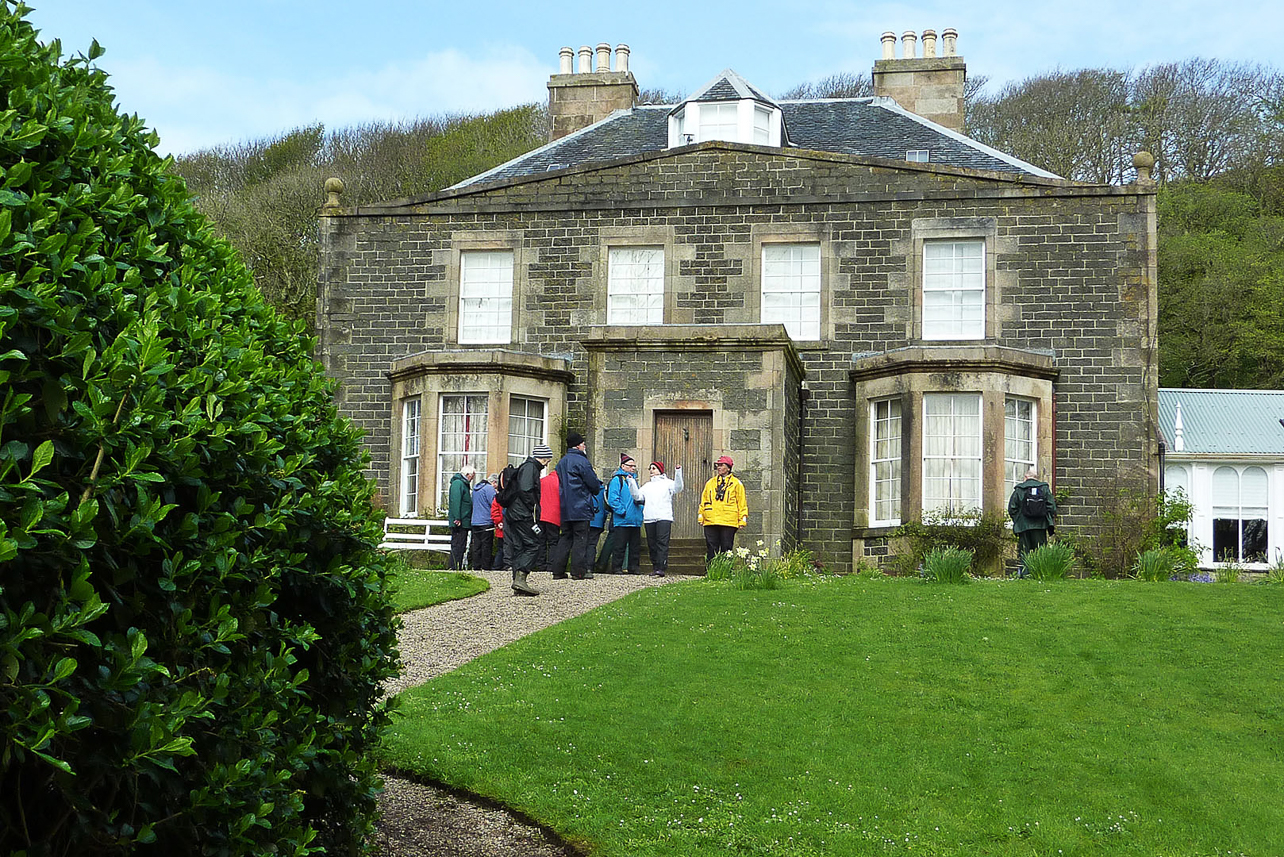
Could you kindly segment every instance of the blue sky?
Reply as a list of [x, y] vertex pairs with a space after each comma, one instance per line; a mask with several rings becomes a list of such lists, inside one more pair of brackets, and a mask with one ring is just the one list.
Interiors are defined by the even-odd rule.
[[970, 75], [986, 75], [992, 88], [1051, 70], [1093, 67], [1132, 68], [1198, 56], [1284, 67], [1273, 59], [1284, 27], [1284, 4], [1268, 0], [1107, 2], [1098, 0], [1050, 3], [1009, 0], [900, 3], [817, 0], [707, 2], [488, 2], [280, 0], [29, 0], [42, 40], [60, 39], [64, 54], [84, 52], [95, 37], [108, 51], [97, 63], [110, 74], [122, 109], [142, 116], [161, 136], [161, 151], [177, 153], [276, 134], [318, 120], [333, 128], [370, 121], [492, 110], [547, 98], [546, 84], [562, 46], [628, 43], [631, 67], [641, 87], [689, 93], [729, 66], [769, 94], [840, 72], [867, 74], [881, 52], [879, 37], [885, 31], [956, 28]]

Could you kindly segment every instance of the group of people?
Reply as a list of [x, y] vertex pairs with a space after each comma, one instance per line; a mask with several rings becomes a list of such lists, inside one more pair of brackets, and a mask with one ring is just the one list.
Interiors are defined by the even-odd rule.
[[[450, 569], [512, 569], [512, 590], [519, 595], [539, 595], [528, 576], [536, 570], [551, 572], [553, 579], [591, 579], [602, 533], [610, 532], [602, 553], [612, 573], [639, 574], [643, 530], [654, 575], [666, 576], [674, 513], [674, 497], [685, 488], [681, 466], [676, 466], [671, 479], [662, 461], [651, 461], [648, 481], [639, 485], [636, 460], [622, 452], [618, 469], [603, 483], [588, 459], [585, 438], [574, 431], [567, 437], [567, 452], [551, 471], [552, 450], [540, 443], [520, 466], [506, 471], [514, 486], [505, 492], [501, 474], [491, 474], [475, 486], [476, 468], [465, 465], [451, 479], [448, 495], [448, 518], [451, 529]], [[735, 532], [749, 521], [744, 485], [731, 473], [735, 462], [724, 454], [714, 465], [715, 473], [704, 487], [698, 513], [699, 523], [704, 527], [707, 559], [733, 548]]]

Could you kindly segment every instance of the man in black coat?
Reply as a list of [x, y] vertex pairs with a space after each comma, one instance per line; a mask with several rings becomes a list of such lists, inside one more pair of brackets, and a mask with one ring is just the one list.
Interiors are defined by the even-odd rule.
[[517, 595], [538, 595], [539, 591], [529, 584], [527, 577], [535, 565], [539, 544], [538, 507], [540, 492], [540, 473], [552, 459], [551, 449], [545, 444], [538, 444], [531, 455], [517, 470], [514, 476], [517, 488], [517, 495], [506, 509], [505, 540], [512, 539], [508, 544], [513, 562], [513, 577], [512, 588]]
[[593, 562], [589, 541], [590, 522], [595, 512], [594, 504], [602, 485], [586, 454], [586, 440], [577, 432], [571, 432], [567, 439], [568, 450], [555, 469], [559, 477], [561, 508], [561, 534], [552, 558], [553, 578], [565, 577], [568, 555], [570, 560], [571, 577], [578, 580], [594, 576], [591, 570]]

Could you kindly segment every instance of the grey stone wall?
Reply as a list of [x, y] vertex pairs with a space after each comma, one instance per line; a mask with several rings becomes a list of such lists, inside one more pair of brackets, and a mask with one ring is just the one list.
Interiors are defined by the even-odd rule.
[[[923, 219], [966, 218], [992, 223], [997, 302], [990, 345], [1053, 351], [1056, 368], [1056, 487], [1065, 495], [1063, 529], [1089, 535], [1118, 488], [1155, 489], [1153, 410], [1156, 394], [1153, 191], [1008, 177], [942, 167], [708, 143], [681, 155], [632, 158], [531, 181], [512, 181], [484, 190], [440, 194], [411, 204], [337, 213], [323, 219], [318, 327], [321, 359], [342, 385], [340, 408], [366, 431], [375, 479], [387, 480], [390, 386], [385, 374], [394, 359], [419, 351], [452, 347], [452, 253], [476, 236], [503, 235], [517, 253], [519, 320], [511, 350], [570, 356], [573, 376], [567, 392], [568, 420], [581, 425], [588, 415], [588, 362], [581, 340], [589, 326], [605, 324], [603, 243], [631, 229], [665, 234], [666, 262], [676, 261], [666, 281], [667, 321], [703, 325], [742, 324], [757, 321], [752, 268], [756, 234], [805, 226], [821, 233], [827, 268], [825, 341], [797, 345], [810, 396], [800, 412], [797, 395], [781, 400], [791, 445], [784, 450], [787, 479], [797, 479], [801, 515], [784, 507], [782, 538], [801, 520], [796, 539], [833, 567], [850, 568], [855, 500], [850, 489], [856, 454], [854, 409], [860, 407], [848, 376], [854, 355], [915, 345], [914, 223]], [[706, 367], [676, 364], [663, 367], [688, 383], [699, 383]], [[602, 441], [627, 449], [629, 438], [612, 435]]]

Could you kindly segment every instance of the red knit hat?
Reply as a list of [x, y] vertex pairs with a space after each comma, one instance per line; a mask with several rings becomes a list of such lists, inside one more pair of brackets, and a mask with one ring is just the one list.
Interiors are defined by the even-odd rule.
[[650, 465], [657, 468], [662, 475], [666, 472], [663, 463], [659, 461], [653, 461]]

